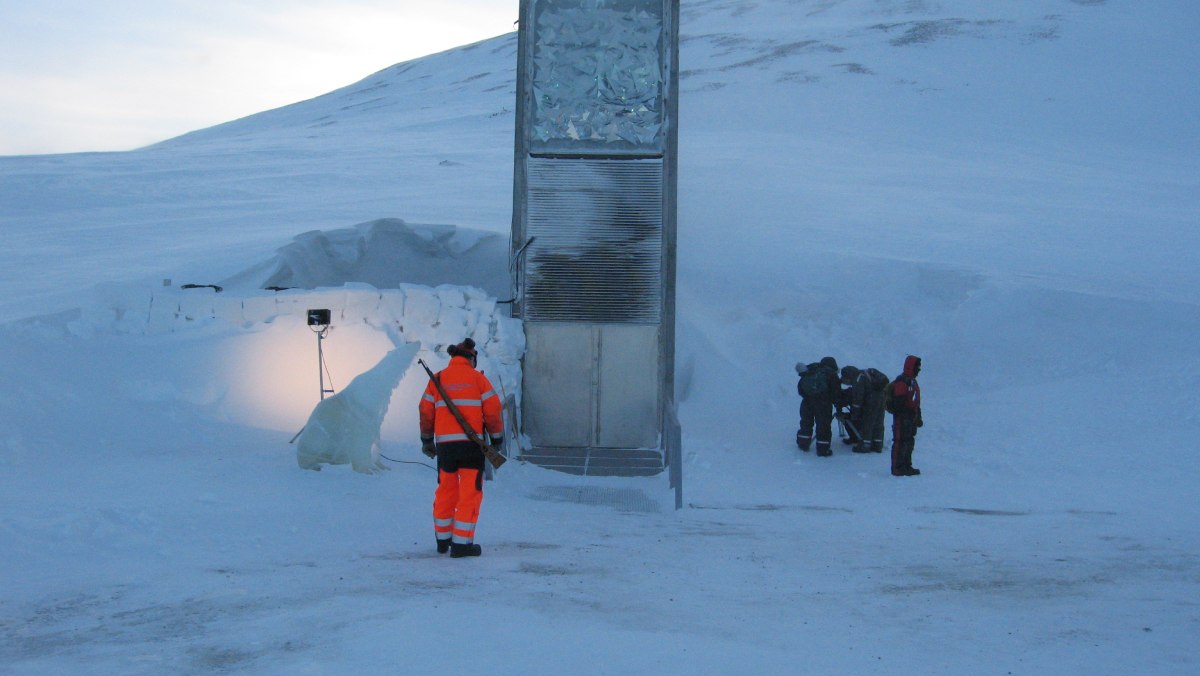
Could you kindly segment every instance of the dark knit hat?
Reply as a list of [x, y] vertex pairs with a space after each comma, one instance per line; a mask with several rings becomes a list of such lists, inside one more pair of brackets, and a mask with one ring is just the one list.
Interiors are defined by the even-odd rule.
[[820, 360], [820, 365], [824, 367], [831, 368], [834, 372], [838, 372], [839, 369], [836, 360], [831, 356], [826, 356]]
[[475, 359], [477, 355], [475, 342], [471, 338], [467, 338], [460, 343], [455, 345], [451, 345], [447, 348], [447, 352], [452, 356], [461, 356], [470, 359]]

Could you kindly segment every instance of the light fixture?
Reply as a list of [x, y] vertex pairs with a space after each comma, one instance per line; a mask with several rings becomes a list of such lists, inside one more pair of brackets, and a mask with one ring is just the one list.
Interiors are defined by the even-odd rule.
[[331, 313], [329, 309], [308, 309], [307, 314], [307, 325], [317, 334], [318, 354], [318, 364], [320, 395], [322, 401], [327, 393], [332, 393], [334, 389], [326, 389], [324, 382], [325, 366], [322, 341], [327, 334], [331, 323]]

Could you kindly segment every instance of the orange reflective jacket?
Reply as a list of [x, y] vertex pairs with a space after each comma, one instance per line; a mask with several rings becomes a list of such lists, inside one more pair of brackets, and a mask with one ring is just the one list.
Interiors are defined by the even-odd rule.
[[[502, 435], [501, 402], [489, 380], [472, 366], [466, 358], [455, 355], [446, 368], [437, 374], [442, 387], [468, 423], [477, 434]], [[434, 437], [435, 443], [470, 440], [442, 399], [434, 383], [430, 380], [419, 404], [421, 438]]]

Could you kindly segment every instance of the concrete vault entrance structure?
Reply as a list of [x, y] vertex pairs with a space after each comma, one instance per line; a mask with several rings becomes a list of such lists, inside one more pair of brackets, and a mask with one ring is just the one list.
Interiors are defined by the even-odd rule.
[[523, 367], [522, 458], [557, 470], [586, 475], [650, 475], [678, 465], [679, 432], [674, 399], [678, 0], [521, 0], [519, 35], [513, 220], [514, 312], [524, 323], [528, 346]]

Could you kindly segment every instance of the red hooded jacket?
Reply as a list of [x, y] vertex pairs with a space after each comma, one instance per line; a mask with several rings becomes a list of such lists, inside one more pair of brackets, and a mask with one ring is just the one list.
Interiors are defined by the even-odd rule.
[[895, 409], [920, 418], [921, 414], [920, 387], [916, 379], [917, 372], [920, 362], [920, 358], [910, 354], [905, 360], [903, 374], [891, 383], [893, 405]]

